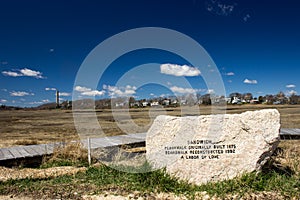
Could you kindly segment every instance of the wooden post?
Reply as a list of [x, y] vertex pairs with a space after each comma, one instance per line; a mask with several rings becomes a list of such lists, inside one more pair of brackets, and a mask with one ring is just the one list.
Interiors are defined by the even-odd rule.
[[46, 143], [45, 146], [45, 154], [48, 155], [48, 147]]
[[91, 164], [91, 144], [89, 136], [87, 139], [88, 153], [88, 161], [90, 167]]
[[59, 100], [59, 92], [60, 91], [56, 90], [56, 108], [59, 108], [60, 107]]

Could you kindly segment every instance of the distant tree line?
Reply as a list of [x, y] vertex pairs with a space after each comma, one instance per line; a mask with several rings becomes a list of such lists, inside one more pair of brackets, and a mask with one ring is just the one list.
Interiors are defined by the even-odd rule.
[[[155, 97], [147, 99], [141, 99], [137, 100], [133, 97], [126, 97], [108, 98], [95, 100], [91, 99], [87, 99], [77, 100], [73, 102], [71, 101], [65, 101], [60, 104], [60, 109], [71, 109], [74, 105], [76, 108], [89, 109], [93, 108], [96, 109], [126, 108], [136, 108], [152, 106], [176, 107], [183, 106], [205, 105], [218, 104], [246, 104], [248, 103], [276, 105], [281, 104], [300, 104], [300, 95], [292, 94], [290, 96], [286, 96], [283, 92], [280, 92], [275, 95], [270, 94], [263, 96], [254, 97], [251, 93], [240, 93], [236, 92], [230, 94], [227, 98], [224, 96], [218, 96], [211, 94], [207, 94], [201, 95], [200, 93], [194, 94], [190, 94], [179, 96], [159, 97]], [[56, 109], [56, 102], [44, 104], [33, 108], [26, 108], [16, 107], [12, 106], [0, 105], [0, 110], [10, 110], [29, 109], [33, 110], [50, 109]]]

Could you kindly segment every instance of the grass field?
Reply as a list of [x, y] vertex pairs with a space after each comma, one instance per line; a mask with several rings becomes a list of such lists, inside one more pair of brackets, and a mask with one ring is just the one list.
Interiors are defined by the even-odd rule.
[[[72, 166], [87, 166], [85, 155], [71, 153], [70, 148], [60, 151], [36, 169], [16, 169], [0, 168], [0, 172], [16, 177], [20, 176], [21, 178], [6, 179], [6, 181], [0, 181], [0, 199], [50, 199], [136, 199], [151, 200], [159, 199], [163, 200], [178, 199], [189, 199], [193, 200], [212, 199], [218, 200], [229, 199], [236, 200], [240, 199], [249, 200], [273, 199], [282, 200], [288, 199], [297, 200], [300, 194], [300, 158], [299, 160], [300, 147], [297, 141], [282, 141], [279, 146], [278, 152], [272, 156], [272, 159], [264, 167], [262, 172], [244, 174], [233, 179], [217, 182], [213, 182], [198, 186], [177, 179], [167, 174], [164, 169], [145, 173], [126, 173], [98, 163], [90, 167], [70, 168], [56, 167], [58, 166], [69, 165], [71, 160]], [[143, 171], [150, 166], [146, 163], [139, 168]], [[77, 152], [75, 147], [72, 152]]]
[[[67, 141], [79, 139], [77, 132], [74, 125], [72, 110], [40, 110], [36, 111], [0, 111], [0, 130], [1, 138], [0, 147], [6, 147], [10, 146], [48, 143], [56, 141]], [[135, 109], [130, 109], [129, 116], [137, 126], [127, 125], [128, 121], [128, 114], [123, 110], [114, 110], [114, 114], [118, 116], [118, 118], [114, 117], [111, 110], [98, 110], [96, 114], [101, 128], [106, 135], [119, 135], [124, 133], [131, 133], [146, 132], [152, 124], [152, 121], [157, 115], [164, 114], [176, 116], [204, 114], [203, 115], [211, 114], [212, 110], [211, 106], [202, 106], [198, 107], [171, 108], [151, 109], [153, 108]], [[276, 106], [266, 105], [238, 105], [234, 106], [227, 106], [226, 110], [217, 107], [216, 113], [240, 113], [245, 111], [272, 108], [278, 109], [281, 115], [281, 128], [300, 128], [300, 105], [280, 105]], [[118, 123], [122, 125], [122, 129], [119, 128]]]
[[[281, 141], [277, 150], [270, 161], [259, 174], [252, 173], [230, 180], [198, 186], [179, 181], [168, 175], [162, 170], [152, 172], [132, 174], [119, 171], [101, 164], [96, 166], [88, 167], [86, 149], [82, 149], [78, 146], [68, 146], [63, 149], [59, 149], [50, 157], [45, 159], [41, 166], [35, 169], [16, 169], [0, 168], [0, 170], [6, 181], [0, 181], [0, 200], [4, 194], [4, 199], [29, 197], [35, 199], [82, 199], [87, 195], [87, 199], [92, 199], [91, 195], [96, 195], [95, 199], [102, 195], [103, 199], [109, 199], [118, 195], [124, 197], [123, 199], [176, 199], [208, 199], [212, 197], [218, 199], [298, 199], [300, 192], [300, 143], [298, 139], [293, 141]], [[1, 140], [0, 147], [73, 140], [79, 138], [74, 125], [72, 111], [60, 110], [46, 110], [42, 111], [0, 111], [0, 126]], [[130, 109], [130, 117], [138, 126], [132, 127], [126, 126], [126, 131], [133, 133], [147, 131], [156, 115], [165, 114], [176, 116], [192, 115], [212, 113], [210, 105], [199, 107], [188, 107], [183, 111], [179, 108], [157, 109]], [[241, 106], [229, 106], [225, 109], [216, 109], [221, 113], [240, 113], [245, 111], [272, 108], [278, 109], [281, 115], [281, 122], [282, 128], [300, 128], [300, 105], [283, 105], [277, 106], [255, 105], [243, 105]], [[124, 110], [113, 110], [119, 117], [114, 119], [111, 110], [97, 110], [97, 118], [106, 135], [118, 135], [124, 132], [118, 127], [117, 123], [127, 125], [129, 121]], [[76, 167], [71, 169], [74, 173], [70, 175], [69, 170], [60, 167], [58, 172], [54, 167], [71, 166]], [[89, 117], [89, 112], [82, 111], [84, 115]]]

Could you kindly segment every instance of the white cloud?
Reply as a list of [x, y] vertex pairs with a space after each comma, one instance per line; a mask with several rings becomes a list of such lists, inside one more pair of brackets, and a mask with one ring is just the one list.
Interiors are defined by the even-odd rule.
[[32, 95], [33, 97], [34, 93], [30, 93], [22, 91], [13, 91], [15, 92], [10, 92], [11, 97], [12, 96], [16, 96], [20, 97]]
[[163, 98], [170, 96], [170, 94], [161, 94], [160, 97]]
[[297, 86], [293, 84], [290, 84], [285, 86], [288, 88], [295, 88]]
[[8, 90], [4, 88], [2, 89], [0, 90], [6, 92], [8, 91]]
[[214, 94], [216, 92], [212, 89], [208, 89], [207, 92], [209, 94]]
[[86, 87], [78, 86], [77, 85], [74, 89], [76, 90], [74, 91], [82, 92], [91, 91], [91, 89]]
[[24, 76], [28, 76], [38, 78], [45, 78], [43, 77], [41, 72], [32, 70], [27, 68], [23, 68], [25, 69], [21, 69], [20, 71]]
[[155, 96], [155, 94], [154, 93], [150, 93], [150, 96]]
[[16, 72], [8, 71], [3, 71], [2, 74], [6, 76], [17, 77], [22, 76], [22, 74]]
[[33, 105], [38, 104], [42, 104], [44, 102], [33, 101], [35, 102], [30, 102], [27, 104]]
[[170, 88], [172, 92], [177, 93], [183, 94], [196, 93], [198, 90], [191, 88], [185, 88], [174, 86]]
[[81, 95], [88, 96], [103, 96], [105, 93], [105, 91], [91, 90], [93, 91], [90, 91], [82, 92]]
[[56, 91], [56, 88], [45, 88], [46, 91]]
[[160, 65], [160, 72], [164, 74], [172, 75], [177, 76], [199, 76], [201, 73], [199, 69], [197, 68], [185, 65], [170, 64], [164, 64]]
[[101, 90], [102, 91], [97, 90], [93, 90], [90, 88], [85, 87], [81, 86], [76, 86], [74, 89], [75, 91], [80, 92], [81, 95], [86, 96], [101, 96], [105, 94], [105, 91]]
[[17, 77], [25, 76], [32, 77], [39, 79], [45, 78], [42, 75], [42, 73], [38, 71], [32, 70], [27, 68], [23, 68], [25, 69], [22, 69], [14, 71], [3, 71], [2, 74], [6, 76]]
[[258, 83], [257, 80], [252, 80], [246, 79], [245, 78], [244, 83], [249, 84], [257, 84]]
[[46, 99], [41, 101], [44, 103], [46, 103], [50, 102], [49, 99]]
[[232, 76], [236, 75], [232, 72], [229, 72], [225, 74], [228, 76]]
[[50, 51], [48, 52], [52, 52], [56, 51], [52, 48], [48, 50]]
[[297, 94], [297, 91], [293, 90], [291, 90], [287, 92], [289, 95]]
[[0, 99], [1, 104], [2, 103], [6, 103], [8, 101], [5, 99]]
[[72, 93], [63, 92], [59, 92], [59, 95], [62, 96], [70, 96], [71, 94]]
[[109, 95], [109, 96], [116, 97], [126, 97], [134, 95], [136, 93], [136, 89], [138, 89], [134, 86], [127, 85], [126, 87], [120, 87], [107, 85], [103, 85], [103, 89], [107, 90]]

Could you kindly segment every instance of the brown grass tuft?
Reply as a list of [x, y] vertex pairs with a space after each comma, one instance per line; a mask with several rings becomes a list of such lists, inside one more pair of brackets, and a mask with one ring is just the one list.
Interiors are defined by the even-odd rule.
[[14, 145], [34, 145], [38, 144], [37, 140], [33, 139], [35, 140], [27, 139], [22, 139], [24, 140], [20, 139], [22, 140], [15, 141]]
[[55, 148], [53, 154], [44, 158], [43, 165], [49, 165], [54, 164], [55, 166], [60, 165], [78, 165], [83, 166], [81, 165], [86, 165], [88, 161], [88, 154], [87, 149], [83, 148], [82, 144], [79, 142], [72, 142]]
[[296, 176], [300, 175], [300, 145], [298, 140], [290, 140], [288, 141], [281, 141], [279, 145], [279, 149], [281, 149], [281, 150], [278, 154], [275, 159], [284, 167], [286, 168], [290, 168], [292, 172], [294, 172]]

